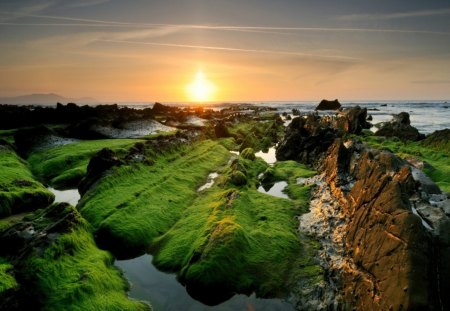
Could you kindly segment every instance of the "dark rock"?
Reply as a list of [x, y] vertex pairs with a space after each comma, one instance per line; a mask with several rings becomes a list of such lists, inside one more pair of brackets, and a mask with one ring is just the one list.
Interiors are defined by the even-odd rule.
[[400, 114], [393, 116], [393, 120], [389, 122], [383, 123], [379, 130], [375, 134], [376, 136], [393, 137], [397, 137], [403, 140], [407, 140], [416, 141], [423, 139], [425, 135], [420, 134], [418, 130], [410, 125], [409, 113], [405, 112], [401, 112]]
[[215, 126], [214, 128], [215, 134], [217, 138], [224, 138], [229, 137], [231, 136], [226, 125], [225, 126], [225, 122], [221, 121], [219, 121]]
[[305, 119], [300, 117], [294, 118], [287, 128], [285, 135], [276, 148], [276, 158], [279, 160], [296, 160], [305, 163], [312, 164], [326, 152], [328, 148], [334, 141], [338, 134], [336, 130], [328, 127], [315, 126], [320, 124], [319, 117], [311, 115]]
[[335, 119], [334, 124], [332, 123], [333, 127], [340, 129], [348, 133], [355, 134], [360, 134], [363, 129], [369, 129], [371, 126], [371, 124], [367, 122], [367, 109], [356, 106], [357, 107], [348, 108], [340, 111]]
[[78, 187], [79, 192], [82, 196], [103, 174], [103, 173], [115, 166], [121, 166], [124, 162], [118, 158], [114, 151], [108, 148], [104, 148], [93, 156], [88, 164], [86, 176], [82, 179]]
[[341, 106], [341, 105], [337, 99], [331, 101], [324, 99], [323, 99], [315, 109], [316, 111], [319, 110], [337, 110], [342, 107]]
[[54, 135], [54, 132], [45, 126], [42, 125], [40, 126], [25, 129], [21, 129], [14, 133], [15, 144], [19, 153], [22, 155], [26, 155], [27, 153], [36, 148], [48, 137]]

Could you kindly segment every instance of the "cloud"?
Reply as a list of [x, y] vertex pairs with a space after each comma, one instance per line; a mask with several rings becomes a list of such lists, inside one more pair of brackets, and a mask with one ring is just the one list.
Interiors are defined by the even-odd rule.
[[[77, 22], [75, 23], [23, 23], [9, 23], [4, 21], [1, 25], [22, 26], [52, 26], [59, 27], [63, 26], [72, 27], [89, 27], [140, 28], [142, 29], [159, 27], [174, 28], [180, 30], [190, 30], [195, 29], [204, 30], [235, 31], [255, 33], [286, 34], [291, 34], [297, 32], [365, 32], [382, 33], [427, 34], [442, 35], [449, 36], [450, 32], [429, 31], [417, 30], [393, 29], [359, 28], [338, 28], [316, 27], [283, 27], [261, 26], [222, 25], [183, 24], [155, 23], [145, 23], [125, 22], [97, 19], [91, 19], [51, 15], [33, 14], [18, 13], [6, 12], [2, 14], [9, 14], [16, 17], [29, 17], [64, 21]], [[100, 1], [107, 1], [105, 0], [97, 0]], [[447, 12], [450, 13], [450, 8]], [[357, 15], [352, 16], [356, 18]], [[91, 1], [97, 3], [97, 1]]]
[[23, 6], [17, 10], [13, 12], [9, 12], [2, 10], [0, 14], [3, 15], [0, 19], [0, 21], [4, 22], [14, 20], [21, 17], [25, 17], [41, 12], [50, 7], [54, 5], [56, 3], [53, 1], [46, 1], [44, 2], [34, 3], [27, 5]]
[[140, 45], [160, 46], [165, 47], [186, 48], [190, 49], [207, 50], [212, 50], [234, 52], [242, 52], [263, 54], [284, 55], [296, 56], [310, 58], [333, 59], [343, 60], [350, 61], [359, 61], [359, 59], [352, 57], [337, 55], [324, 55], [291, 51], [272, 50], [262, 49], [248, 49], [228, 47], [216, 46], [193, 45], [185, 44], [170, 43], [150, 42], [131, 41], [125, 40], [109, 40], [101, 39], [97, 41], [123, 44]]
[[105, 3], [110, 2], [110, 0], [79, 0], [75, 3], [72, 3], [66, 6], [69, 8], [73, 8], [86, 7], [93, 6]]
[[443, 15], [450, 15], [450, 8], [442, 8], [440, 9], [428, 10], [414, 11], [410, 11], [393, 13], [375, 14], [357, 14], [340, 16], [338, 19], [341, 20], [351, 21], [372, 20], [380, 20], [397, 19], [406, 18], [427, 17]]

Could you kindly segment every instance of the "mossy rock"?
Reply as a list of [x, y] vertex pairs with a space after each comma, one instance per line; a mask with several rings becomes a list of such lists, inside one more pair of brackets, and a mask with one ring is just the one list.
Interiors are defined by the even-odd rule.
[[242, 186], [246, 184], [247, 183], [247, 179], [245, 175], [245, 174], [240, 171], [234, 171], [231, 175], [231, 181], [234, 185], [238, 186]]
[[252, 162], [255, 158], [254, 148], [245, 148], [240, 154], [241, 157], [245, 159], [252, 160]]

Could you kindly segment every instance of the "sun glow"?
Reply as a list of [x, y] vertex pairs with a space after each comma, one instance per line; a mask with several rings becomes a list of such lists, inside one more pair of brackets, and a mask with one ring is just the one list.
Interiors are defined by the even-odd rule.
[[205, 75], [202, 71], [198, 71], [195, 77], [194, 81], [187, 86], [187, 90], [189, 97], [192, 101], [200, 102], [211, 101], [213, 98], [214, 93], [216, 88], [214, 84], [207, 79]]

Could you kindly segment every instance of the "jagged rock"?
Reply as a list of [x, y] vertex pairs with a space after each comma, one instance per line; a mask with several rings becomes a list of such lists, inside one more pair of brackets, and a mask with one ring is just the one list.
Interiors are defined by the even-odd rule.
[[337, 99], [331, 101], [324, 99], [323, 99], [315, 109], [316, 111], [319, 110], [337, 110], [342, 107], [341, 106], [341, 105]]
[[334, 120], [334, 124], [331, 125], [348, 133], [355, 134], [360, 134], [363, 129], [369, 129], [371, 126], [371, 124], [367, 122], [367, 108], [362, 108], [358, 106], [353, 107], [345, 109], [339, 112], [337, 116]]
[[393, 137], [397, 137], [403, 140], [407, 140], [416, 141], [423, 139], [425, 135], [420, 134], [418, 130], [410, 125], [409, 113], [405, 112], [401, 112], [400, 114], [393, 116], [393, 120], [389, 122], [383, 123], [379, 130], [374, 134], [377, 136]]
[[[450, 300], [445, 293], [450, 289], [450, 269], [446, 263], [450, 260], [450, 220], [446, 212], [445, 203], [417, 203], [415, 208], [410, 198], [417, 197], [419, 201], [440, 195], [437, 187], [426, 180], [419, 178], [409, 163], [389, 152], [370, 149], [354, 140], [343, 141], [343, 133], [358, 131], [362, 128], [358, 122], [366, 120], [366, 112], [358, 108], [351, 113], [351, 119], [357, 121], [350, 125], [341, 114], [335, 117], [311, 115], [305, 118], [296, 118], [286, 130], [285, 136], [277, 148], [277, 160], [293, 159], [317, 167], [332, 195], [320, 202], [329, 206], [329, 211], [315, 212], [311, 217], [323, 217], [324, 229], [323, 234], [339, 234], [326, 239], [331, 243], [336, 243], [336, 249], [342, 249], [340, 259], [336, 259], [338, 252], [325, 250], [325, 267], [329, 272], [331, 283], [338, 286], [338, 291], [343, 297], [342, 309], [371, 310], [412, 310], [449, 309]], [[400, 114], [395, 121], [399, 127], [410, 127], [408, 114]], [[308, 224], [315, 227], [305, 231], [315, 233], [317, 222], [301, 217], [307, 224], [300, 225], [303, 231]], [[326, 244], [327, 249], [334, 246]]]
[[315, 160], [323, 154], [333, 142], [338, 135], [337, 130], [327, 127], [318, 126], [320, 123], [320, 117], [313, 115], [309, 115], [306, 119], [301, 117], [294, 118], [287, 128], [285, 135], [276, 148], [276, 158], [279, 160], [296, 160], [305, 163], [314, 164]]
[[123, 161], [119, 159], [115, 153], [110, 148], [104, 148], [93, 156], [88, 164], [86, 176], [82, 179], [78, 187], [79, 193], [82, 195], [102, 176], [104, 172], [115, 166], [118, 166], [124, 163]]
[[[348, 218], [344, 247], [347, 256], [351, 259], [349, 266], [342, 273], [344, 300], [357, 309], [386, 310], [408, 310], [438, 308], [439, 304], [434, 288], [437, 276], [431, 272], [435, 263], [428, 255], [433, 251], [433, 241], [431, 235], [424, 229], [419, 218], [412, 213], [408, 199], [414, 193], [416, 185], [408, 164], [391, 153], [384, 151], [374, 151], [366, 149], [356, 152], [347, 149], [341, 141], [337, 140], [330, 148], [322, 168], [331, 187], [334, 196], [343, 206]], [[344, 191], [345, 180], [355, 183], [349, 192]]]

